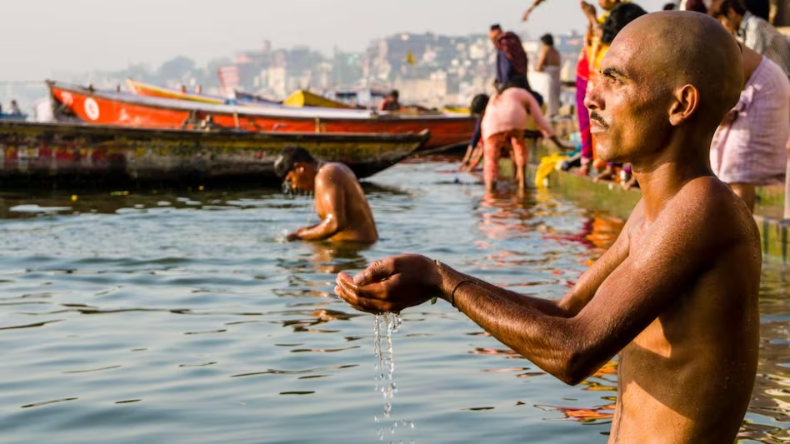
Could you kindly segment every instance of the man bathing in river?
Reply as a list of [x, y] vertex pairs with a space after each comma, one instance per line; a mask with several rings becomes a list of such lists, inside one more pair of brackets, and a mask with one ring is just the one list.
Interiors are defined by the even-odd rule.
[[290, 241], [299, 240], [316, 241], [321, 240], [371, 243], [378, 239], [374, 218], [363, 191], [353, 172], [346, 166], [340, 163], [320, 162], [313, 158], [308, 151], [300, 147], [285, 147], [275, 161], [275, 170], [277, 175], [285, 180], [293, 189], [314, 192], [315, 196], [316, 211], [322, 222], [308, 227], [300, 228], [286, 237]]
[[631, 163], [644, 193], [616, 242], [583, 276], [563, 299], [555, 301], [520, 295], [463, 274], [423, 256], [405, 255], [379, 261], [353, 278], [341, 272], [337, 279], [336, 293], [355, 308], [369, 312], [399, 312], [438, 296], [450, 303], [499, 340], [566, 384], [578, 384], [619, 353], [618, 398], [609, 443], [733, 443], [750, 400], [756, 369], [759, 337], [758, 292], [762, 259], [757, 229], [745, 203], [711, 173], [709, 149], [714, 132], [726, 113], [737, 103], [744, 82], [737, 42], [713, 18], [697, 13], [670, 11], [645, 15], [627, 26], [614, 41], [601, 66], [603, 78], [588, 94], [585, 103], [591, 113], [593, 131], [598, 137], [600, 156], [607, 161]]

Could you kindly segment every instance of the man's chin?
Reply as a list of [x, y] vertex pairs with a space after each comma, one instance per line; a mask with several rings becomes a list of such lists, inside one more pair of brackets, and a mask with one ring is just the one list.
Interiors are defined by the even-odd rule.
[[619, 156], [615, 153], [599, 145], [596, 151], [597, 157], [602, 160], [609, 163], [623, 163]]
[[595, 151], [595, 157], [599, 158], [605, 162], [615, 162], [611, 159], [614, 157], [612, 152], [608, 149], [604, 147], [599, 143]]

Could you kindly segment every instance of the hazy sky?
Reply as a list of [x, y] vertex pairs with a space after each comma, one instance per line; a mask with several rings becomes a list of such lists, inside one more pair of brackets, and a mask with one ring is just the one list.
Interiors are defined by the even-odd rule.
[[[508, 29], [528, 32], [535, 37], [546, 32], [564, 32], [585, 26], [577, 0], [549, 0], [540, 7], [526, 24], [520, 22], [520, 16], [532, 0], [174, 0], [3, 0], [3, 23], [0, 27], [1, 81], [18, 80], [41, 80], [59, 72], [79, 72], [101, 69], [113, 70], [125, 68], [129, 63], [148, 63], [154, 66], [177, 55], [191, 57], [202, 65], [211, 58], [232, 54], [238, 50], [258, 48], [263, 40], [269, 39], [274, 47], [309, 46], [328, 53], [336, 46], [348, 50], [362, 50], [371, 39], [403, 31], [463, 35], [475, 32], [485, 32], [490, 24], [498, 22]], [[657, 10], [668, 0], [636, 0], [649, 11]]]

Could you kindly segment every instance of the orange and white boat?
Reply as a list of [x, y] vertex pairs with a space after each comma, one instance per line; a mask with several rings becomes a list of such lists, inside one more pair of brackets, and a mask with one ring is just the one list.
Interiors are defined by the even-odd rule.
[[48, 85], [53, 99], [57, 116], [71, 116], [87, 123], [143, 128], [176, 129], [195, 127], [200, 122], [211, 122], [212, 126], [264, 132], [289, 132], [389, 134], [419, 133], [425, 130], [430, 131], [431, 137], [422, 150], [434, 150], [441, 147], [457, 145], [470, 139], [474, 130], [474, 121], [470, 116], [430, 115], [396, 115], [367, 110], [350, 110], [321, 108], [267, 107], [252, 107], [235, 104], [216, 104], [140, 96], [124, 93], [96, 91], [90, 88], [68, 86], [49, 81]]

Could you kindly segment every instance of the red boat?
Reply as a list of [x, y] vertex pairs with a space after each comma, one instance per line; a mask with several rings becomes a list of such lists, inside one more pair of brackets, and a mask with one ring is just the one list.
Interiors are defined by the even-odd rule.
[[417, 133], [429, 129], [431, 137], [422, 150], [435, 150], [442, 147], [455, 146], [470, 139], [474, 130], [474, 120], [468, 116], [453, 116], [437, 115], [411, 116], [380, 114], [367, 110], [347, 110], [316, 108], [263, 108], [218, 104], [212, 104], [139, 96], [123, 93], [96, 91], [90, 88], [66, 86], [49, 81], [49, 86], [56, 110], [56, 116], [69, 115], [87, 123], [133, 127], [167, 129], [185, 129], [205, 124], [220, 128], [233, 128], [251, 131], [279, 132], [350, 133], [380, 133], [398, 134]]

